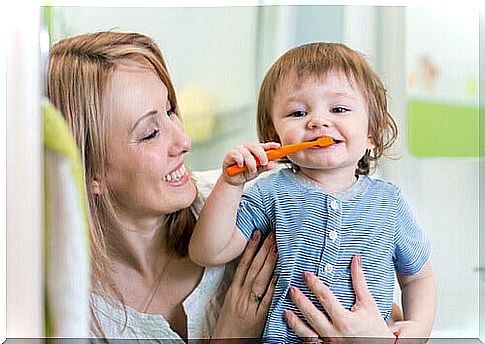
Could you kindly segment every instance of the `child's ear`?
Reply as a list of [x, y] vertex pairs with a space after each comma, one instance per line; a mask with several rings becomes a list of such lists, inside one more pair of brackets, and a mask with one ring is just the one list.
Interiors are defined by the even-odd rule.
[[102, 195], [102, 188], [101, 183], [96, 180], [92, 180], [90, 184], [90, 190], [92, 194]]

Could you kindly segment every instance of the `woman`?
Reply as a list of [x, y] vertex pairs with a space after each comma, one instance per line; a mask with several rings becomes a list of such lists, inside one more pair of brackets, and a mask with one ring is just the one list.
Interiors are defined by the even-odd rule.
[[92, 336], [108, 338], [164, 338], [177, 339], [202, 338], [260, 337], [274, 288], [276, 278], [271, 278], [276, 259], [274, 239], [268, 238], [256, 255], [260, 235], [256, 234], [250, 242], [234, 275], [234, 263], [212, 268], [201, 268], [189, 260], [187, 253], [188, 243], [199, 211], [206, 195], [212, 186], [202, 175], [188, 173], [182, 156], [190, 149], [190, 142], [180, 122], [175, 92], [162, 53], [152, 39], [135, 33], [100, 32], [70, 38], [59, 42], [51, 49], [47, 90], [48, 97], [66, 118], [81, 152], [88, 201], [92, 266], [92, 291], [91, 296]]
[[[232, 272], [232, 266], [204, 269], [191, 262], [187, 255], [187, 244], [206, 190], [211, 187], [201, 181], [198, 192], [195, 182], [183, 165], [183, 155], [190, 149], [190, 142], [184, 131], [179, 117], [175, 93], [162, 54], [153, 41], [141, 35], [109, 32], [79, 36], [59, 42], [51, 49], [47, 92], [49, 99], [65, 116], [82, 154], [88, 200], [92, 265], [92, 294], [91, 303], [93, 336], [115, 338], [206, 338], [213, 334]], [[272, 241], [266, 241], [258, 257], [253, 260], [250, 274], [246, 274], [248, 263], [254, 254], [258, 237], [249, 249], [236, 275], [240, 282], [233, 284], [230, 295], [236, 294], [238, 299], [246, 300], [246, 304], [227, 303], [222, 310], [221, 323], [217, 326], [218, 336], [233, 337], [258, 337], [263, 324], [272, 287], [268, 287], [267, 297], [258, 303], [250, 302], [249, 293], [260, 285], [265, 288], [271, 278], [275, 257]], [[241, 328], [234, 326], [233, 316], [243, 317], [250, 326]]]

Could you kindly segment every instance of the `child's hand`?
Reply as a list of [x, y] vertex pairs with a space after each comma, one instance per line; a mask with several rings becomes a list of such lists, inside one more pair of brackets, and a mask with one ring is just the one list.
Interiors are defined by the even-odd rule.
[[428, 338], [423, 338], [423, 340], [419, 340], [418, 337], [423, 337], [428, 335], [423, 334], [423, 330], [420, 325], [417, 321], [413, 321], [407, 320], [409, 321], [399, 321], [390, 326], [390, 331], [399, 337], [399, 343], [403, 342], [405, 344], [408, 342], [404, 338], [410, 338], [409, 343], [423, 344], [427, 342]]
[[[273, 142], [269, 142], [267, 143], [249, 143], [238, 146], [233, 149], [226, 154], [223, 161], [223, 174], [226, 182], [232, 185], [241, 185], [250, 180], [254, 179], [262, 172], [270, 170], [276, 165], [273, 161], [269, 161], [265, 152], [266, 150], [279, 148], [281, 144]], [[235, 164], [241, 167], [245, 165], [248, 167], [248, 170], [233, 176], [228, 176], [226, 172], [226, 167]], [[257, 166], [257, 162], [256, 157], [260, 162], [260, 166]]]

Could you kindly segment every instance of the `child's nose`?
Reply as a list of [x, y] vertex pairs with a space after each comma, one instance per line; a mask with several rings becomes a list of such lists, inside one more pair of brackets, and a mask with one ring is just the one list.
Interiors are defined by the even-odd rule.
[[326, 116], [319, 114], [317, 115], [311, 116], [309, 117], [308, 126], [309, 129], [317, 129], [323, 127], [329, 128], [329, 122]]

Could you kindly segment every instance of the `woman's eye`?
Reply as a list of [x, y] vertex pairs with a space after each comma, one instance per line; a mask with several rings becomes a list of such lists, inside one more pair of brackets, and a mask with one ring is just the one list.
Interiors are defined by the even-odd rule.
[[333, 108], [332, 108], [331, 112], [334, 113], [345, 113], [349, 111], [350, 111], [350, 110], [344, 107], [335, 107]]
[[295, 117], [302, 117], [308, 114], [307, 113], [306, 111], [295, 111], [290, 113], [290, 116]]
[[142, 138], [142, 141], [145, 141], [150, 140], [154, 138], [158, 135], [159, 131], [158, 129], [155, 129], [152, 131], [147, 135]]

